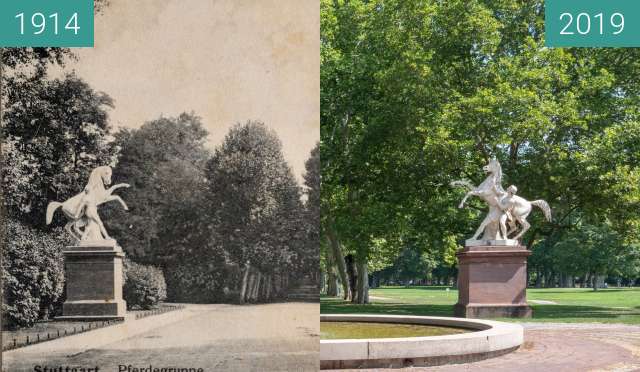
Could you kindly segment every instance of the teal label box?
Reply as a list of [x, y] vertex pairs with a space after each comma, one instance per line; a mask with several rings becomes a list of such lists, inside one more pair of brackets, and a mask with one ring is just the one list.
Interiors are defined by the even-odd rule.
[[545, 0], [545, 45], [549, 47], [640, 47], [640, 0]]
[[0, 0], [0, 47], [94, 47], [94, 0]]

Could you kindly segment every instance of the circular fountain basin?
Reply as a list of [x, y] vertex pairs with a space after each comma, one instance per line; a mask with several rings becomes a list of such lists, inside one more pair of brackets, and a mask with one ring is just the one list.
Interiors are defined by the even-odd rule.
[[320, 324], [320, 339], [367, 339], [390, 338], [424, 337], [431, 336], [438, 336], [471, 332], [470, 329], [449, 327], [433, 325], [415, 324], [393, 323], [367, 322], [322, 321]]
[[[425, 366], [470, 362], [502, 355], [517, 349], [523, 343], [523, 327], [517, 324], [477, 319], [442, 317], [389, 315], [355, 315], [321, 314], [321, 322], [348, 322], [356, 325], [366, 335], [366, 326], [359, 326], [363, 323], [371, 323], [375, 330], [375, 324], [397, 325], [401, 328], [413, 325], [409, 331], [399, 330], [399, 335], [406, 334], [417, 335], [410, 337], [386, 337], [384, 332], [372, 332], [372, 337], [366, 338], [357, 332], [345, 332], [353, 338], [343, 339], [320, 339], [320, 369], [359, 368], [369, 368]], [[434, 330], [450, 334], [431, 336], [421, 336], [420, 326], [426, 326], [423, 332], [430, 334]], [[375, 337], [380, 335], [384, 338]]]

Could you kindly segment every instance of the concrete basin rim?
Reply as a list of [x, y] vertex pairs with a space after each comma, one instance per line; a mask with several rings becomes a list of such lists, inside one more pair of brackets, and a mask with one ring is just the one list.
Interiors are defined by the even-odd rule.
[[[441, 322], [445, 322], [450, 326], [456, 322], [460, 328], [477, 329], [468, 325], [473, 324], [483, 327], [482, 329], [466, 333], [451, 335], [398, 338], [351, 339], [321, 340], [321, 360], [332, 360], [381, 359], [380, 350], [377, 352], [378, 356], [370, 355], [371, 347], [380, 348], [388, 344], [389, 353], [383, 352], [385, 358], [418, 358], [426, 356], [432, 356], [463, 355], [469, 352], [490, 352], [504, 350], [520, 346], [523, 341], [524, 328], [518, 324], [487, 320], [447, 317], [413, 316], [369, 314], [321, 314], [321, 321], [366, 321], [381, 323], [386, 319], [393, 320], [389, 323], [408, 324], [441, 325]], [[442, 348], [449, 349], [435, 355], [430, 352], [424, 352], [424, 348], [435, 347]], [[366, 355], [362, 354], [364, 350], [349, 352], [350, 347], [366, 348]], [[391, 350], [399, 347], [406, 350], [397, 354]], [[457, 343], [450, 348], [444, 347], [445, 343]], [[335, 351], [342, 355], [332, 355]], [[331, 355], [327, 359], [326, 355]]]
[[[448, 326], [454, 328], [461, 328], [473, 331], [465, 334], [472, 333], [476, 335], [484, 331], [508, 332], [515, 330], [523, 330], [522, 326], [518, 324], [491, 320], [453, 317], [396, 315], [367, 314], [320, 314], [320, 321], [354, 322], [389, 323], [423, 325], [431, 325]], [[435, 336], [413, 337], [411, 338], [428, 338], [458, 336], [456, 335], [445, 335], [443, 336]], [[382, 338], [366, 339], [367, 340], [378, 340]], [[358, 340], [366, 340], [364, 339], [355, 339]]]

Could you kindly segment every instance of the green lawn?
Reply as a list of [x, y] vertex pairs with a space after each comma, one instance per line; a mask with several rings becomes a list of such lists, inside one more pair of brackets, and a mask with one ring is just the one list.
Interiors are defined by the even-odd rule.
[[[640, 288], [614, 288], [595, 291], [588, 289], [548, 288], [550, 289], [527, 289], [527, 298], [534, 311], [532, 320], [506, 319], [502, 320], [548, 322], [588, 322], [640, 324]], [[453, 306], [457, 300], [457, 291], [446, 287], [383, 287], [370, 290], [371, 304], [365, 305], [353, 305], [336, 298], [322, 297], [321, 302], [321, 313], [375, 313], [442, 316], [453, 316]], [[535, 300], [555, 302], [555, 304], [536, 304]]]

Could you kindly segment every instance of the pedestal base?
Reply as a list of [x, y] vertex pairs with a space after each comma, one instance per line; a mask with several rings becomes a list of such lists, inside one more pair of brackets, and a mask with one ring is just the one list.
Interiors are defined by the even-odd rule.
[[457, 254], [459, 265], [458, 282], [459, 298], [454, 310], [456, 316], [472, 318], [525, 317], [532, 317], [532, 309], [527, 305], [526, 300], [527, 273], [526, 269], [527, 257], [532, 253], [522, 246], [468, 246]]
[[511, 305], [507, 304], [503, 305], [497, 304], [492, 305], [462, 304], [457, 303], [454, 307], [454, 314], [456, 317], [473, 318], [502, 318], [506, 317], [515, 318], [530, 318], [532, 315], [532, 308], [528, 305]]
[[89, 320], [93, 321], [98, 320], [123, 320], [126, 313], [126, 303], [124, 300], [114, 301], [95, 300], [93, 301], [66, 301], [63, 305], [63, 316], [57, 317], [56, 320]]
[[122, 297], [122, 287], [123, 283], [122, 264], [124, 254], [119, 246], [113, 241], [104, 241], [102, 245], [92, 241], [90, 245], [83, 245], [66, 247], [64, 251], [65, 265], [66, 291], [67, 298], [63, 305], [63, 315], [55, 320], [81, 320], [85, 321], [124, 319], [126, 312], [126, 303]]

